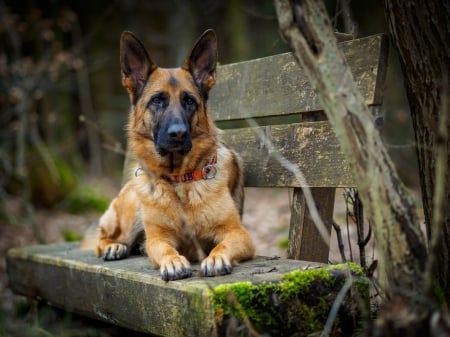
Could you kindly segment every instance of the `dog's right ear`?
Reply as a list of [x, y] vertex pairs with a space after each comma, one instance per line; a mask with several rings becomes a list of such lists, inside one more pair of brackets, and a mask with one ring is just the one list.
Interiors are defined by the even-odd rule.
[[142, 90], [150, 74], [157, 66], [152, 61], [148, 53], [142, 43], [136, 37], [133, 33], [126, 31], [122, 33], [120, 41], [120, 61], [121, 67], [122, 83], [129, 93], [132, 102], [134, 105], [142, 92]]

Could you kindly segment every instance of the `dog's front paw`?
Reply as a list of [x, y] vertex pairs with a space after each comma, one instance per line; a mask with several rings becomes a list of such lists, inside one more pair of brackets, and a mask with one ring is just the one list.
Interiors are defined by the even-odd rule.
[[192, 271], [190, 265], [188, 261], [184, 256], [179, 255], [177, 256], [171, 257], [164, 259], [167, 261], [162, 262], [160, 268], [161, 277], [165, 281], [177, 280], [187, 278], [192, 275]]
[[112, 243], [105, 246], [102, 251], [101, 256], [105, 261], [109, 261], [122, 259], [127, 257], [128, 253], [128, 247], [126, 244], [120, 243]]
[[215, 254], [209, 256], [202, 261], [201, 265], [201, 269], [204, 276], [211, 277], [219, 275], [224, 275], [232, 273], [232, 267], [230, 262], [227, 256], [220, 254]]

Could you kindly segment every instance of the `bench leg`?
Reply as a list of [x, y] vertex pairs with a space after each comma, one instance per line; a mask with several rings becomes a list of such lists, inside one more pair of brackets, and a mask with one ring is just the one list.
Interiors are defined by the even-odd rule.
[[[316, 262], [328, 263], [329, 243], [324, 242], [311, 217], [301, 188], [294, 188], [291, 210], [291, 218], [289, 234], [289, 240], [287, 254], [287, 258], [292, 259]], [[330, 233], [333, 219], [335, 188], [311, 188], [311, 192], [320, 216], [328, 231]]]

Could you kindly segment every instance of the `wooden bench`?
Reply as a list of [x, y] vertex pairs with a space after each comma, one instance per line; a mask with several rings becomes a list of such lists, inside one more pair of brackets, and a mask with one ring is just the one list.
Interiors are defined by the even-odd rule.
[[[220, 67], [218, 73], [218, 82], [211, 95], [210, 110], [218, 126], [227, 130], [225, 139], [244, 159], [246, 174], [245, 184], [249, 187], [294, 187], [289, 235], [288, 258], [328, 263], [328, 242], [324, 242], [315, 225], [307, 207], [303, 190], [304, 185], [292, 170], [287, 169], [280, 160], [281, 157], [298, 167], [306, 180], [327, 231], [331, 230], [336, 187], [354, 187], [353, 179], [333, 132], [328, 123], [312, 87], [290, 53]], [[377, 116], [382, 101], [387, 60], [387, 41], [379, 35], [341, 43], [341, 47], [352, 70], [355, 79], [367, 103]], [[256, 124], [260, 127], [250, 127]]]
[[[274, 287], [279, 287], [297, 277], [296, 271], [306, 269], [303, 273], [315, 273], [315, 267], [320, 267], [317, 275], [333, 276], [329, 287], [334, 288], [334, 299], [348, 276], [348, 272], [323, 269], [322, 263], [328, 261], [329, 248], [314, 224], [302, 188], [305, 184], [298, 171], [302, 173], [310, 190], [327, 235], [331, 228], [336, 188], [353, 186], [353, 180], [337, 140], [324, 115], [313, 89], [291, 54], [289, 53], [219, 67], [217, 83], [211, 94], [209, 108], [219, 127], [226, 130], [223, 138], [243, 156], [246, 169], [246, 187], [290, 187], [294, 189], [289, 237], [288, 259], [275, 259], [260, 257], [237, 266], [231, 275], [212, 278], [194, 277], [184, 280], [163, 283], [158, 271], [152, 269], [146, 258], [137, 256], [121, 261], [105, 262], [97, 258], [90, 252], [80, 250], [76, 244], [62, 244], [28, 247], [9, 250], [7, 257], [7, 267], [11, 288], [17, 293], [42, 300], [52, 305], [138, 331], [166, 336], [208, 336], [225, 335], [231, 312], [239, 314], [244, 321], [248, 318], [256, 327], [272, 334], [282, 331], [297, 331], [302, 326], [301, 311], [292, 322], [292, 315], [283, 311], [291, 304], [278, 307], [280, 299], [274, 300], [275, 295], [282, 297]], [[340, 44], [367, 104], [378, 114], [382, 100], [387, 59], [387, 42], [383, 34], [345, 42]], [[259, 303], [256, 294], [247, 305], [255, 305], [251, 312], [262, 311], [263, 323], [246, 312], [242, 297], [254, 292], [253, 286], [267, 287], [269, 294]], [[304, 294], [298, 286], [284, 300], [302, 304]], [[267, 317], [276, 317], [281, 330], [269, 330]], [[224, 295], [224, 289], [242, 289], [230, 298]], [[317, 322], [323, 325], [328, 314], [323, 312]], [[225, 297], [230, 304], [228, 308], [219, 305]], [[194, 272], [200, 267], [194, 264]], [[277, 311], [284, 313], [278, 318]]]

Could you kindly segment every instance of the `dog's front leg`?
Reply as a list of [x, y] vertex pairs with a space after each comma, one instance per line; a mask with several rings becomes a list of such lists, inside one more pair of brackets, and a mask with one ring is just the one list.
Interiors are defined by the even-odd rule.
[[138, 216], [138, 211], [140, 203], [132, 186], [128, 183], [122, 189], [118, 195], [111, 203], [108, 208], [99, 220], [98, 229], [98, 239], [96, 249], [96, 255], [107, 261], [117, 260], [122, 259], [127, 257], [139, 238], [142, 232], [141, 222]]
[[225, 224], [226, 225], [218, 226], [218, 237], [222, 238], [211, 251], [207, 258], [204, 259], [201, 264], [201, 269], [204, 276], [212, 277], [213, 276], [230, 274], [232, 271], [232, 266], [241, 261], [251, 259], [255, 256], [255, 249], [250, 236], [246, 229], [242, 225], [237, 214]]
[[177, 242], [176, 236], [168, 230], [155, 226], [146, 227], [146, 251], [154, 268], [159, 268], [160, 270], [161, 276], [164, 281], [176, 280], [186, 278], [191, 276], [192, 272], [189, 261], [176, 250]]

